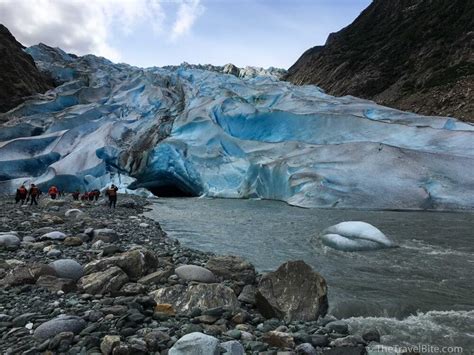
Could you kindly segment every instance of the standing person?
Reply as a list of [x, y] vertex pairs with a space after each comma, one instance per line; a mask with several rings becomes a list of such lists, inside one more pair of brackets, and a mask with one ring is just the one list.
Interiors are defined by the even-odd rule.
[[115, 208], [116, 206], [117, 198], [117, 194], [118, 188], [113, 184], [112, 183], [111, 187], [106, 190], [106, 196], [108, 196], [109, 200], [109, 208]]
[[80, 192], [81, 191], [76, 190], [76, 191], [72, 193], [73, 200], [77, 201], [79, 200]]
[[22, 202], [19, 204], [23, 205], [24, 204], [28, 194], [28, 191], [24, 185], [22, 185], [17, 189], [15, 199], [15, 204], [17, 204], [18, 202]]
[[59, 191], [58, 191], [57, 187], [53, 185], [49, 188], [48, 193], [53, 200], [56, 199], [57, 196]]
[[30, 205], [34, 205], [32, 204], [38, 205], [37, 199], [40, 193], [40, 191], [38, 187], [37, 188], [35, 184], [31, 184], [28, 194], [28, 198], [31, 199]]
[[101, 193], [100, 194], [100, 190], [96, 189], [92, 192], [94, 192], [94, 195], [95, 201], [98, 201], [99, 198]]

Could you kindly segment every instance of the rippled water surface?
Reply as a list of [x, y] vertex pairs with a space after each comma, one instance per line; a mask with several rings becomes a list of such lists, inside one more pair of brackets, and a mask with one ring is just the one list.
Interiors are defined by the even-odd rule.
[[[462, 345], [474, 349], [474, 292], [474, 213], [406, 212], [311, 209], [292, 207], [278, 201], [182, 198], [157, 199], [148, 215], [160, 222], [167, 233], [189, 247], [221, 254], [241, 255], [254, 264], [261, 272], [273, 270], [285, 261], [302, 259], [325, 277], [329, 286], [330, 313], [347, 319], [357, 331], [374, 326], [383, 331], [385, 343], [397, 345], [430, 342], [435, 344]], [[318, 234], [328, 226], [347, 220], [359, 220], [373, 224], [398, 244], [399, 248], [365, 252], [340, 252], [321, 245], [317, 238]]]

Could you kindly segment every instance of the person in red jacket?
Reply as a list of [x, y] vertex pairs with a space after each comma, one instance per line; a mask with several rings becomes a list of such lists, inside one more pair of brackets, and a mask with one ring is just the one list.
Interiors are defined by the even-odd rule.
[[49, 188], [48, 193], [53, 200], [56, 199], [57, 196], [59, 191], [58, 191], [57, 187], [53, 185]]
[[17, 189], [15, 199], [15, 204], [17, 204], [18, 202], [22, 202], [19, 204], [23, 205], [24, 204], [26, 199], [27, 199], [28, 191], [24, 185], [22, 185]]

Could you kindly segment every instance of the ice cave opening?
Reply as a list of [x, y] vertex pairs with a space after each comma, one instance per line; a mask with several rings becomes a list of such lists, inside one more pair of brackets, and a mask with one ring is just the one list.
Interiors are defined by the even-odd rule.
[[157, 186], [149, 187], [148, 190], [156, 196], [161, 197], [197, 197], [198, 195], [191, 191], [177, 184], [173, 184], [171, 183], [169, 184]]

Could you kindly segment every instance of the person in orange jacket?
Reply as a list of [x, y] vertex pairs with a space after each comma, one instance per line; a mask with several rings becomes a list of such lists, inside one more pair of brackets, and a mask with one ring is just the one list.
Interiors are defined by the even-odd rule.
[[49, 188], [48, 193], [53, 200], [57, 198], [58, 192], [59, 192], [57, 187], [53, 185]]
[[117, 199], [117, 193], [118, 189], [113, 183], [106, 191], [106, 196], [108, 196], [109, 202], [109, 208], [112, 208], [112, 206], [115, 210]]
[[24, 204], [26, 199], [27, 199], [28, 191], [24, 185], [23, 184], [17, 189], [15, 199], [15, 203], [16, 205], [19, 201], [22, 206]]

